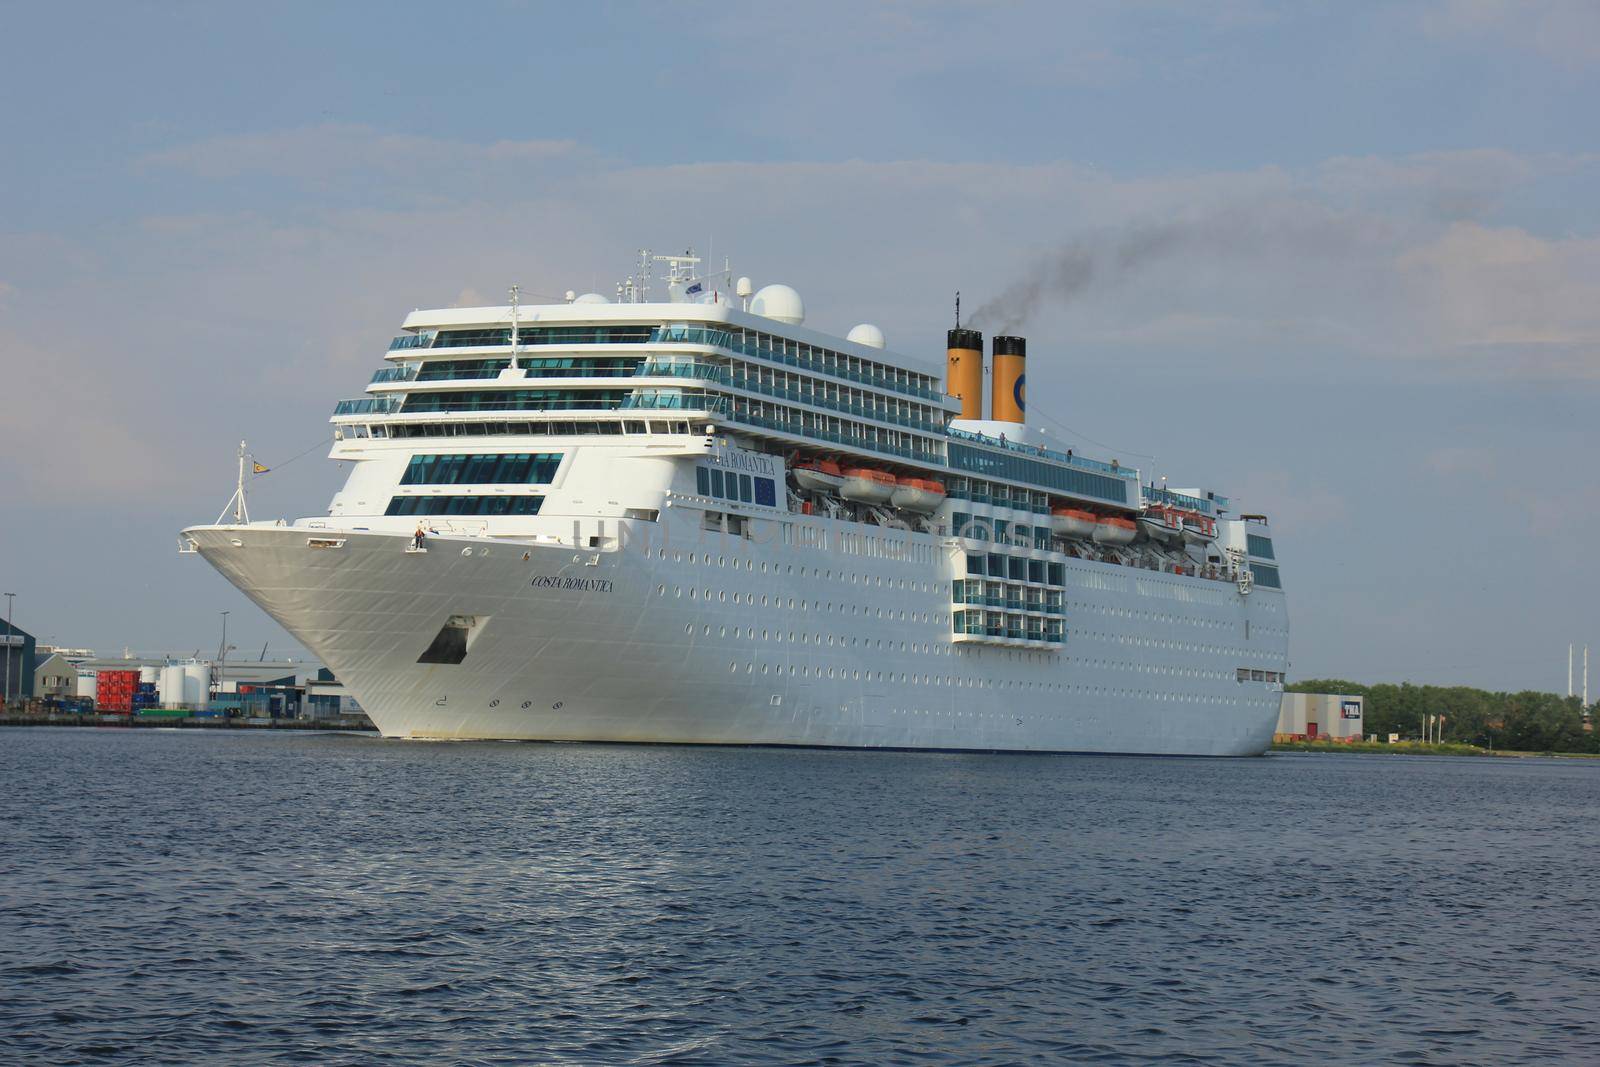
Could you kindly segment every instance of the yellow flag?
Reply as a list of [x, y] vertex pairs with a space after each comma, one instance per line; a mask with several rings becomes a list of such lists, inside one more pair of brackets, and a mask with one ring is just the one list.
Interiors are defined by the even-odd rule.
[[258, 474], [269, 472], [270, 468], [252, 460], [253, 473]]

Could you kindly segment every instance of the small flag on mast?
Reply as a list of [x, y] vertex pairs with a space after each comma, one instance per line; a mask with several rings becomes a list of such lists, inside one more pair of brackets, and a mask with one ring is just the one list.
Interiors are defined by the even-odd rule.
[[258, 474], [269, 472], [270, 468], [252, 459], [252, 463], [253, 473]]

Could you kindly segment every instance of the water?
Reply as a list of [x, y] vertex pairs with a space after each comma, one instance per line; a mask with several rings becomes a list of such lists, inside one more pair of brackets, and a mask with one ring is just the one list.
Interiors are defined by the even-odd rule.
[[1600, 809], [1600, 763], [1290, 755], [1247, 761], [985, 756], [557, 745], [396, 743], [336, 735], [16, 729], [0, 731], [0, 1058], [7, 1062], [1007, 1063], [1028, 1060], [1540, 1062], [1600, 1060], [1592, 839]]

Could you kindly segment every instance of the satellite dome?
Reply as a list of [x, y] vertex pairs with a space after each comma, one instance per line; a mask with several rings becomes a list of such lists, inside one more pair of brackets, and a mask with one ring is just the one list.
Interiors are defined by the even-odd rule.
[[860, 344], [880, 349], [885, 349], [886, 345], [885, 335], [880, 328], [872, 324], [864, 323], [853, 326], [847, 335], [847, 340]]
[[789, 286], [781, 284], [766, 285], [756, 292], [750, 303], [749, 310], [754, 313], [778, 321], [797, 325], [803, 323], [805, 314], [802, 299], [796, 290]]
[[601, 294], [592, 292], [579, 295], [571, 303], [578, 304], [607, 304], [611, 302], [608, 298]]

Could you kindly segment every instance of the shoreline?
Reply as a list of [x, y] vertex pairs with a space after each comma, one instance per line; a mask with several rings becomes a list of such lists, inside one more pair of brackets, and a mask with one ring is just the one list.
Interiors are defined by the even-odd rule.
[[374, 726], [342, 721], [285, 719], [261, 720], [214, 718], [179, 718], [153, 717], [144, 719], [119, 715], [107, 717], [97, 714], [75, 715], [71, 714], [29, 715], [7, 714], [0, 717], [0, 727], [72, 727], [118, 729], [138, 729], [161, 728], [169, 729], [333, 731], [377, 734]]
[[1442, 756], [1480, 758], [1547, 758], [1600, 759], [1600, 753], [1508, 750], [1490, 749], [1462, 743], [1447, 743], [1399, 742], [1395, 743], [1311, 741], [1295, 742], [1273, 742], [1268, 751], [1274, 753], [1321, 753]]

